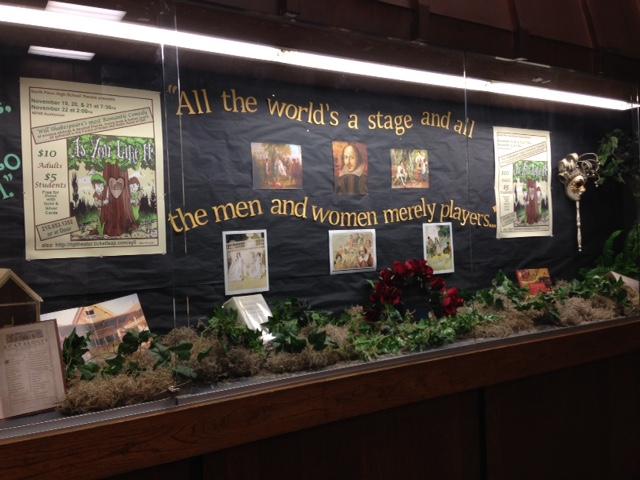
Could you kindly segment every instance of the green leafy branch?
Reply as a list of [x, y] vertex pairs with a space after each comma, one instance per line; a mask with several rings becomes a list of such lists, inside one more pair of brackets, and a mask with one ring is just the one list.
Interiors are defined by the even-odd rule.
[[640, 279], [640, 224], [636, 224], [630, 229], [625, 238], [621, 249], [616, 249], [616, 244], [619, 244], [624, 231], [620, 230], [614, 231], [605, 242], [602, 254], [597, 261], [597, 266], [590, 270], [582, 272], [586, 277], [597, 275], [603, 276], [612, 270], [620, 274], [634, 278]]
[[[637, 136], [630, 135], [622, 130], [616, 129], [604, 135], [600, 142], [598, 153], [599, 170], [600, 178], [598, 181], [599, 186], [609, 179], [619, 183], [636, 182], [636, 186], [640, 180], [640, 162], [638, 140]], [[640, 195], [640, 191], [633, 191], [634, 195]]]
[[497, 315], [483, 314], [475, 310], [467, 312], [458, 312], [457, 315], [436, 320], [422, 319], [416, 322], [411, 314], [407, 316], [399, 323], [396, 318], [386, 322], [372, 324], [368, 323], [362, 323], [351, 333], [351, 340], [357, 356], [365, 360], [371, 360], [385, 354], [397, 354], [403, 352], [415, 352], [451, 343], [463, 336], [469, 334], [477, 325], [497, 321]]
[[[160, 342], [158, 337], [151, 334], [148, 330], [142, 331], [133, 330], [127, 331], [118, 347], [115, 355], [105, 360], [102, 367], [96, 362], [85, 362], [83, 355], [89, 351], [89, 336], [79, 336], [74, 329], [63, 343], [63, 359], [66, 366], [66, 379], [72, 379], [78, 371], [82, 380], [91, 380], [97, 376], [110, 377], [122, 374], [135, 375], [139, 374], [143, 369], [138, 362], [131, 360], [131, 356], [145, 344], [151, 340], [150, 352], [157, 358], [153, 368], [170, 368], [176, 378], [196, 379], [195, 371], [183, 363], [190, 360], [193, 345], [187, 342], [183, 342], [175, 346], [167, 347]], [[210, 351], [198, 353], [198, 361], [202, 360]]]
[[[167, 347], [155, 339], [149, 351], [155, 356], [157, 360], [153, 368], [155, 369], [162, 367], [171, 369], [174, 377], [189, 380], [193, 380], [197, 378], [197, 374], [191, 367], [180, 362], [185, 362], [190, 360], [192, 352], [193, 344], [189, 342], [183, 342], [173, 346]], [[200, 360], [209, 353], [207, 352], [202, 352], [198, 355]]]
[[75, 327], [70, 334], [64, 339], [63, 346], [62, 355], [65, 366], [65, 376], [67, 380], [73, 379], [78, 371], [82, 380], [91, 380], [101, 368], [95, 363], [85, 361], [84, 356], [89, 350], [90, 333], [85, 336], [78, 335]]
[[236, 309], [217, 307], [214, 311], [205, 328], [202, 333], [203, 336], [212, 337], [218, 339], [226, 351], [234, 347], [243, 347], [256, 352], [260, 352], [264, 349], [260, 331], [255, 331], [248, 328], [238, 320], [238, 314]]
[[320, 328], [331, 322], [331, 316], [323, 312], [313, 311], [309, 309], [307, 304], [297, 299], [290, 299], [274, 305], [271, 316], [265, 326], [275, 338], [272, 342], [277, 352], [300, 353], [309, 345], [316, 351], [321, 351], [328, 347], [334, 346], [325, 331]]
[[520, 287], [500, 271], [493, 281], [490, 289], [478, 291], [473, 299], [480, 304], [499, 310], [505, 310], [505, 301], [510, 301], [515, 309], [521, 311], [526, 311], [530, 310], [538, 312], [537, 317], [539, 321], [556, 324], [561, 322], [557, 304], [573, 296], [587, 299], [599, 295], [612, 299], [619, 305], [623, 306], [628, 304], [627, 293], [621, 280], [617, 281], [606, 275], [598, 269], [593, 269], [581, 280], [576, 279], [564, 286], [555, 288], [549, 291], [533, 296], [529, 294], [528, 290]]

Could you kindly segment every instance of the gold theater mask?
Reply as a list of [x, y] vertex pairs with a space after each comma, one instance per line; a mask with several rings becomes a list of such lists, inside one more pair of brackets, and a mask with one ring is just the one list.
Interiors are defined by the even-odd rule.
[[586, 191], [587, 182], [592, 179], [596, 182], [599, 178], [599, 167], [598, 158], [595, 153], [586, 153], [579, 156], [576, 152], [569, 154], [560, 161], [558, 167], [558, 174], [562, 183], [565, 185], [565, 192], [568, 197], [576, 203], [576, 217], [577, 233], [578, 251], [582, 251], [581, 227], [580, 212], [580, 201], [581, 197]]

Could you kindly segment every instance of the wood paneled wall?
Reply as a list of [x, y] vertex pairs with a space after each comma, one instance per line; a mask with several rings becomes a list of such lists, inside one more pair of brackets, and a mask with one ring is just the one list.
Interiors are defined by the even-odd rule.
[[640, 351], [571, 368], [387, 410], [239, 446], [185, 461], [114, 477], [111, 480], [218, 479], [248, 480], [293, 479], [323, 480], [329, 479], [461, 479], [524, 480], [581, 479], [640, 479]]
[[[515, 59], [520, 58], [533, 62], [637, 81], [640, 68], [640, 0], [620, 0], [605, 2], [601, 0], [408, 0], [327, 0], [320, 2], [313, 0], [205, 0], [198, 3], [237, 14], [253, 16], [267, 23], [285, 22], [293, 26], [310, 26], [338, 31], [346, 30], [384, 39], [390, 38]], [[252, 36], [251, 31], [243, 35]]]

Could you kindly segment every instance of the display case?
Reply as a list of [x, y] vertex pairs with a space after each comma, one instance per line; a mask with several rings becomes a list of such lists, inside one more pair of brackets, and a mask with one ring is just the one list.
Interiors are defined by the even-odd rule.
[[[273, 437], [412, 405], [449, 399], [464, 411], [457, 431], [475, 454], [461, 478], [475, 478], [481, 470], [514, 474], [500, 463], [498, 430], [509, 423], [499, 407], [506, 397], [500, 386], [532, 377], [576, 371], [601, 362], [623, 368], [610, 384], [640, 396], [629, 367], [638, 359], [638, 277], [640, 162], [638, 151], [638, 78], [581, 71], [580, 58], [554, 66], [498, 55], [494, 48], [446, 48], [423, 36], [425, 12], [417, 8], [418, 28], [404, 2], [371, 2], [374, 16], [387, 15], [384, 29], [336, 18], [330, 26], [314, 24], [312, 18], [329, 20], [309, 2], [281, 2], [277, 17], [268, 3], [151, 2], [92, 2], [88, 9], [51, 2], [0, 5], [0, 160], [0, 200], [3, 246], [0, 267], [13, 271], [42, 297], [43, 320], [56, 318], [66, 367], [67, 399], [57, 410], [0, 421], [0, 471], [9, 478], [96, 478], [188, 459]], [[226, 301], [250, 294], [265, 297], [240, 309], [221, 308]], [[200, 459], [198, 474], [215, 471], [222, 457]], [[347, 1], [348, 13], [369, 11]], [[441, 448], [461, 448], [452, 440]]]

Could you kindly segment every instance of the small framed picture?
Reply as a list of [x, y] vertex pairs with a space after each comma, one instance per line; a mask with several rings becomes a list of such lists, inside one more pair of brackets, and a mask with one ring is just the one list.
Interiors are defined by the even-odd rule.
[[423, 224], [423, 240], [424, 258], [433, 269], [435, 274], [446, 273], [451, 273], [455, 271], [454, 262], [454, 253], [452, 231], [452, 225], [449, 221], [445, 223], [427, 223]]
[[251, 151], [253, 170], [253, 189], [301, 189], [303, 186], [303, 172], [301, 146], [292, 144], [256, 143], [251, 143]]
[[334, 180], [335, 192], [340, 195], [366, 195], [368, 191], [367, 178], [368, 180], [368, 157], [366, 145], [361, 143], [353, 143], [341, 141], [335, 141], [331, 143], [334, 162]]
[[531, 295], [538, 295], [538, 294], [551, 291], [552, 283], [550, 273], [548, 268], [534, 268], [532, 269], [524, 269], [516, 270], [516, 277], [520, 287], [528, 289]]
[[255, 292], [268, 291], [269, 287], [268, 259], [267, 238], [266, 230], [246, 230], [244, 231], [231, 231], [223, 232], [223, 255], [224, 267], [225, 295], [232, 295]]
[[364, 229], [360, 230], [329, 230], [329, 242], [330, 274], [350, 273], [365, 271], [375, 271], [377, 266], [375, 229]]
[[392, 189], [425, 189], [429, 188], [429, 168], [428, 151], [425, 149], [390, 149], [391, 165], [391, 185]]

